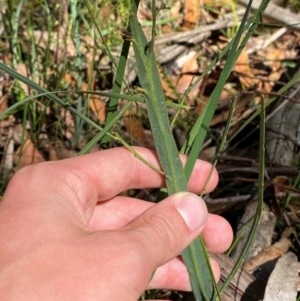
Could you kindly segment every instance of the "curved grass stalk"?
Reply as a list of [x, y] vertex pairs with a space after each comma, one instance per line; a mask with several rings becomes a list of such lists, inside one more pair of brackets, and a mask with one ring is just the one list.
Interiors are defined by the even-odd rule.
[[[109, 132], [113, 127], [118, 120], [123, 117], [124, 113], [129, 109], [132, 104], [132, 102], [127, 102], [129, 103], [125, 104], [118, 114], [117, 114], [108, 122], [106, 122], [105, 126], [93, 139], [89, 141], [79, 153], [79, 155], [81, 154], [85, 154], [89, 152], [93, 146], [95, 146], [102, 138], [106, 136], [107, 132]], [[118, 139], [120, 138], [119, 136]]]
[[258, 203], [256, 212], [246, 245], [245, 245], [243, 250], [235, 264], [232, 270], [228, 276], [221, 289], [221, 293], [227, 287], [232, 279], [239, 268], [243, 263], [247, 255], [251, 245], [255, 237], [258, 227], [262, 212], [263, 208], [264, 190], [265, 164], [265, 106], [264, 99], [262, 99], [261, 103], [261, 107], [260, 136], [259, 163], [259, 172]]
[[237, 99], [238, 97], [236, 96], [233, 100], [231, 104], [231, 105], [228, 118], [226, 124], [224, 131], [222, 135], [222, 138], [216, 154], [213, 160], [212, 161], [212, 165], [211, 172], [205, 184], [202, 192], [200, 196], [202, 197], [206, 190], [206, 188], [210, 180], [212, 173], [213, 172], [215, 168], [222, 151], [226, 143], [227, 136], [229, 131], [231, 122], [234, 114], [234, 112], [236, 105]]
[[[211, 171], [207, 179], [202, 192], [200, 196], [202, 197], [206, 190], [206, 188], [209, 182], [213, 172], [215, 168], [222, 151], [226, 143], [227, 136], [229, 131], [231, 122], [233, 117], [236, 105], [237, 99], [237, 95], [233, 100], [231, 104], [229, 115], [226, 124], [221, 141], [216, 154], [213, 160], [212, 161], [212, 166]], [[214, 276], [212, 279], [218, 299], [221, 300], [221, 293], [217, 284], [214, 278]], [[200, 235], [199, 239], [202, 246], [205, 251], [205, 247], [204, 242], [201, 236]], [[204, 252], [207, 262], [209, 262], [209, 258], [207, 252]], [[211, 275], [213, 275], [213, 272], [210, 265], [207, 266], [210, 268]]]
[[245, 233], [247, 229], [250, 225], [250, 223], [253, 223], [254, 216], [253, 216], [240, 228], [233, 242], [228, 250], [227, 249], [226, 255], [229, 256], [230, 256], [237, 244], [241, 238]]
[[13, 17], [13, 19], [11, 23], [12, 24], [13, 34], [11, 40], [13, 56], [12, 57], [12, 63], [14, 68], [16, 68], [18, 63], [19, 63], [20, 58], [20, 54], [18, 45], [17, 40], [18, 38], [19, 22], [20, 17], [22, 8], [25, 1], [26, 0], [21, 0], [18, 5], [15, 13]]
[[[80, 71], [76, 73], [76, 83], [77, 89], [80, 89], [83, 81], [81, 73], [83, 62], [82, 61], [82, 56], [80, 48], [81, 40], [80, 41], [79, 26], [78, 14], [77, 7], [77, 0], [70, 0], [70, 5], [72, 20], [72, 24], [74, 35], [74, 40], [76, 51], [76, 58], [75, 63], [77, 70], [79, 70]], [[80, 117], [76, 116], [75, 119], [75, 138], [74, 136], [75, 145], [77, 145], [79, 141], [83, 126], [83, 121]], [[83, 99], [82, 95], [79, 95], [77, 99], [77, 103], [76, 107], [78, 111], [81, 111], [86, 112], [86, 106], [87, 102], [84, 102]]]
[[[124, 39], [121, 52], [120, 58], [118, 63], [116, 75], [112, 90], [113, 93], [115, 93], [119, 94], [121, 91], [127, 60], [129, 52], [130, 45], [130, 41]], [[119, 98], [117, 97], [112, 96], [109, 103], [108, 108], [108, 113], [106, 117], [106, 123], [110, 123], [115, 117], [117, 114], [117, 106]], [[101, 144], [101, 148], [105, 149], [109, 148], [110, 143], [111, 139], [109, 136], [105, 136], [102, 141]], [[137, 6], [133, 6], [132, 9], [132, 13], [136, 13]], [[129, 28], [126, 29], [129, 30]]]
[[[261, 114], [261, 107], [259, 107], [247, 120], [244, 124], [240, 126], [238, 130], [230, 137], [229, 142], [233, 140], [247, 125], [251, 123], [252, 119], [253, 120]], [[299, 74], [297, 75], [296, 75], [286, 84], [276, 93], [280, 95], [283, 94], [285, 92], [296, 83], [300, 81], [300, 74]], [[276, 97], [272, 97], [268, 100], [266, 101], [265, 106], [266, 108], [274, 102], [278, 97], [277, 95]]]
[[[51, 94], [56, 94], [61, 93], [59, 94], [70, 93], [76, 93], [87, 94], [104, 96], [109, 97], [116, 97], [116, 98], [125, 100], [137, 102], [144, 103], [145, 101], [144, 97], [136, 96], [135, 95], [119, 94], [106, 92], [96, 91], [92, 91], [72, 90], [69, 90], [65, 91], [57, 91], [41, 93], [30, 96], [29, 96], [18, 102], [12, 105], [4, 112], [0, 114], [0, 120], [5, 115], [6, 115], [15, 110], [19, 107], [32, 100], [43, 96], [47, 96]], [[188, 110], [192, 108], [191, 107], [186, 105], [174, 103], [167, 101], [166, 104], [168, 107], [172, 107], [182, 109]], [[0, 68], [1, 70], [1, 65]]]

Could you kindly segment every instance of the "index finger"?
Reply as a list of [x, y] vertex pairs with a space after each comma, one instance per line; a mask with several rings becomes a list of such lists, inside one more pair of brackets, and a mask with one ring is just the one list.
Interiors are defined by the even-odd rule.
[[[81, 173], [87, 176], [86, 180], [92, 180], [92, 183], [97, 187], [99, 200], [107, 200], [123, 191], [129, 189], [152, 188], [165, 187], [165, 177], [138, 159], [135, 155], [125, 148], [120, 147], [115, 149], [106, 150], [62, 161], [60, 162], [72, 172]], [[209, 177], [210, 179], [206, 187], [206, 194], [214, 189], [218, 181], [218, 175], [215, 168], [212, 173], [212, 164], [201, 160], [197, 160], [188, 184], [189, 190], [195, 193], [201, 193]], [[155, 151], [139, 147], [134, 147], [135, 151], [148, 162], [158, 168], [161, 168], [157, 155]], [[187, 157], [182, 154], [181, 158], [183, 165], [186, 163]]]
[[[45, 203], [51, 204], [64, 202], [68, 200], [73, 203], [79, 212], [89, 212], [88, 215], [91, 216], [97, 202], [111, 199], [111, 198], [128, 189], [152, 188], [165, 187], [165, 177], [145, 164], [125, 148], [119, 147], [112, 149], [106, 150], [86, 155], [60, 161], [40, 163], [23, 168], [13, 177], [6, 192], [7, 199], [17, 199], [21, 195], [28, 195], [27, 199], [31, 199], [32, 202], [36, 202], [39, 206], [43, 206], [39, 196], [43, 194], [43, 199]], [[201, 192], [210, 175], [210, 180], [206, 187], [206, 192], [210, 192], [216, 185], [218, 181], [218, 175], [215, 169], [211, 174], [212, 165], [202, 160], [197, 160], [188, 185], [190, 191], [197, 193]], [[160, 168], [159, 160], [155, 151], [139, 147], [134, 147], [135, 151], [147, 161], [158, 168]], [[184, 165], [186, 161], [186, 156], [180, 156]]]

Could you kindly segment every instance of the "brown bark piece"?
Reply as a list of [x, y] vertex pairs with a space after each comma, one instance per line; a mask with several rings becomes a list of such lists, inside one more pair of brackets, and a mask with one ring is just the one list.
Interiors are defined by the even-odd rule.
[[[264, 293], [264, 284], [262, 283], [245, 270], [240, 268], [235, 275], [232, 280], [229, 286], [227, 287], [222, 295], [222, 301], [258, 301], [262, 300]], [[210, 255], [210, 257], [214, 258], [219, 264], [221, 268], [221, 278], [220, 282], [222, 285], [227, 278], [235, 263], [233, 259], [230, 258], [224, 254]]]

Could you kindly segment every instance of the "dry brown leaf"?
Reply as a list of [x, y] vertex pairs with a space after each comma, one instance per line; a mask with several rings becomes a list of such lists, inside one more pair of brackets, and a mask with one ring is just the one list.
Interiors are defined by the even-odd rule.
[[165, 96], [169, 98], [176, 99], [176, 95], [175, 97], [174, 92], [172, 86], [171, 88], [170, 81], [172, 85], [175, 86], [177, 85], [177, 77], [173, 76], [169, 76], [168, 79], [168, 80], [163, 77], [161, 77], [161, 82], [163, 89], [165, 93]]
[[284, 237], [282, 237], [279, 241], [272, 245], [268, 247], [267, 247], [263, 250], [256, 256], [248, 261], [243, 267], [246, 271], [250, 272], [255, 270], [258, 267], [265, 263], [265, 262], [273, 260], [286, 253], [288, 250], [291, 244], [290, 240]]
[[273, 179], [274, 189], [275, 197], [278, 193], [283, 192], [288, 192], [290, 191], [289, 188], [292, 188], [289, 181], [288, 177], [284, 176], [277, 176]]
[[102, 23], [106, 22], [109, 18], [111, 14], [111, 10], [110, 5], [106, 4], [105, 4], [101, 7], [100, 14], [100, 19]]
[[178, 75], [168, 75], [168, 78], [166, 78], [166, 75], [161, 72], [160, 73], [161, 82], [164, 92], [165, 92], [165, 96], [172, 99], [177, 100], [177, 96], [174, 92], [174, 86], [178, 93], [183, 94], [185, 90], [182, 89], [183, 92], [178, 91]]
[[[106, 106], [105, 102], [101, 99], [100, 95], [91, 95], [89, 99], [89, 106], [92, 111], [96, 115], [100, 122], [105, 122], [106, 118]], [[94, 63], [90, 62], [88, 70], [88, 77], [90, 77], [91, 72], [92, 74], [92, 80], [90, 86], [90, 88], [93, 92], [94, 90], [96, 79], [96, 73], [93, 69], [93, 64]], [[82, 85], [82, 89], [83, 91], [87, 91], [88, 89], [88, 85], [84, 82]]]
[[41, 162], [45, 161], [42, 155], [29, 138], [25, 141], [23, 147], [21, 146], [16, 150], [14, 158], [14, 164], [18, 164], [18, 168], [22, 168], [22, 167]]
[[105, 122], [106, 116], [106, 105], [104, 101], [102, 101], [100, 96], [98, 95], [94, 95], [89, 98], [89, 104], [90, 108], [97, 117], [101, 123]]
[[144, 143], [147, 148], [151, 149], [155, 149], [154, 141], [153, 139], [153, 135], [151, 130], [144, 130]]
[[185, 0], [184, 3], [184, 16], [182, 24], [182, 30], [189, 30], [194, 28], [199, 21], [201, 16], [201, 8], [199, 0]]
[[140, 120], [137, 116], [131, 115], [128, 110], [125, 117], [124, 116], [125, 122], [125, 127], [127, 132], [139, 143], [143, 146], [147, 146], [145, 144], [146, 141], [145, 140], [144, 129], [142, 124]]
[[152, 20], [152, 12], [148, 10], [144, 9], [141, 7], [139, 7], [138, 14], [139, 20]]
[[144, 128], [139, 116], [138, 115], [136, 109], [136, 107], [132, 107], [131, 110], [127, 110], [125, 113], [124, 118], [125, 122], [125, 126], [127, 133], [135, 139], [139, 144], [148, 148], [154, 149], [154, 145], [152, 133], [151, 131]]
[[280, 49], [272, 49], [268, 48], [268, 51], [266, 55], [266, 59], [264, 63], [266, 65], [270, 67], [273, 72], [277, 71], [280, 69], [281, 69], [282, 62], [281, 61], [285, 59], [285, 54], [284, 50]]
[[227, 111], [223, 112], [220, 114], [214, 116], [210, 123], [210, 126], [214, 126], [220, 123], [226, 122], [228, 118], [229, 114], [229, 110], [225, 110]]
[[267, 55], [266, 56], [266, 60], [267, 64], [271, 69], [272, 70], [270, 73], [268, 79], [271, 81], [265, 83], [264, 91], [266, 92], [270, 92], [274, 89], [273, 88], [276, 83], [281, 77], [284, 71], [285, 70], [281, 67], [283, 63], [280, 61], [285, 59], [285, 53], [283, 50], [279, 49], [274, 49], [273, 51], [269, 51]]
[[[100, 122], [105, 122], [106, 116], [106, 105], [99, 95], [91, 95], [89, 99], [89, 106], [93, 113], [96, 115]], [[66, 75], [65, 73], [64, 80], [68, 83], [69, 83], [72, 88], [72, 89], [76, 89], [76, 82], [73, 76], [67, 73]], [[89, 88], [92, 92], [94, 90], [95, 80], [95, 74], [93, 74], [92, 82], [90, 86], [85, 82], [82, 83], [82, 87], [81, 90], [84, 91], [88, 91]], [[90, 68], [89, 67], [89, 72], [91, 72]]]
[[4, 96], [0, 98], [0, 113], [4, 112], [7, 108], [8, 107], [7, 103], [8, 99], [8, 94], [4, 95]]
[[250, 68], [248, 55], [245, 50], [243, 50], [238, 58], [234, 67], [234, 71], [238, 72], [237, 73], [243, 75], [238, 77], [242, 85], [246, 88], [248, 88], [254, 85], [254, 81], [252, 72]]
[[207, 103], [209, 99], [210, 98], [206, 96], [202, 96], [201, 99], [198, 99], [197, 102], [195, 110], [195, 112], [199, 115], [202, 111], [204, 107]]
[[[197, 64], [196, 69], [193, 61], [192, 66], [191, 68], [187, 66], [187, 70], [183, 70], [182, 69], [185, 65], [186, 64], [190, 61], [198, 58], [198, 54], [196, 51], [190, 50], [190, 51], [182, 53], [181, 55], [176, 58], [174, 65], [176, 69], [182, 70], [182, 73], [183, 72], [194, 72], [198, 71], [198, 62], [196, 62]], [[188, 69], [192, 69], [194, 71], [192, 71]]]
[[74, 78], [71, 74], [67, 73], [64, 75], [64, 81], [69, 84], [72, 88], [73, 89], [75, 89], [76, 85], [76, 82]]
[[[187, 74], [183, 74], [180, 78], [177, 84], [177, 92], [183, 95], [192, 83], [194, 83], [197, 79], [195, 76]], [[202, 81], [201, 81], [197, 83], [197, 84], [191, 92], [189, 92], [188, 97], [188, 101], [185, 103], [188, 105], [193, 105], [193, 101], [198, 97], [201, 84]]]
[[288, 178], [284, 176], [276, 176], [273, 180], [274, 196], [271, 201], [271, 205], [273, 212], [277, 215], [275, 216], [280, 217], [282, 216], [282, 212], [280, 204], [280, 202], [277, 197], [279, 193], [283, 192], [287, 192], [287, 193], [291, 190], [288, 188], [292, 188], [291, 186]]
[[[282, 60], [286, 59], [285, 51], [281, 49], [276, 49], [268, 47], [264, 50], [259, 52], [259, 55], [265, 56], [264, 65], [268, 66], [271, 70], [271, 71], [267, 77], [267, 81], [265, 81], [263, 87], [259, 87], [260, 90], [267, 93], [272, 92], [273, 88], [276, 83], [280, 78], [284, 70], [282, 67]], [[253, 73], [257, 74], [254, 70]]]
[[219, 103], [219, 104], [226, 103], [227, 103], [233, 99], [234, 95], [238, 94], [237, 93], [234, 89], [230, 88], [231, 89], [223, 89], [220, 96]]
[[[230, 110], [230, 102], [233, 98], [236, 93], [236, 91], [230, 87], [228, 88], [230, 89], [224, 89], [222, 90], [220, 98], [219, 103], [220, 104], [224, 103], [225, 105], [227, 102], [226, 110], [222, 110], [220, 114], [215, 114], [212, 120], [211, 121], [210, 126], [214, 126], [220, 123], [226, 122], [228, 118]], [[232, 125], [233, 124], [241, 110], [245, 110], [247, 105], [247, 104], [241, 101], [236, 107], [234, 112], [234, 116], [232, 121]]]
[[198, 55], [196, 52], [196, 54], [191, 57], [191, 58], [186, 61], [182, 68], [182, 73], [190, 73], [197, 72], [199, 67], [198, 62]]

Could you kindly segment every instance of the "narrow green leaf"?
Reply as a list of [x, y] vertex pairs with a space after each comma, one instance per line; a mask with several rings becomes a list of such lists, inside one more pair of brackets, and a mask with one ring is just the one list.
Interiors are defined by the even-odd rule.
[[[129, 52], [130, 45], [130, 41], [124, 39], [121, 52], [120, 58], [118, 63], [116, 76], [113, 87], [112, 92], [118, 94], [121, 92], [122, 84], [124, 76], [127, 59]], [[112, 96], [109, 103], [108, 107], [108, 111], [106, 119], [106, 123], [110, 123], [114, 118], [117, 114], [117, 107], [119, 99], [118, 97]], [[108, 135], [103, 138], [101, 145], [101, 148], [105, 149], [109, 148], [109, 147], [111, 139]], [[137, 11], [137, 6], [132, 5], [132, 13], [136, 13]], [[126, 29], [129, 30], [129, 28]]]
[[256, 212], [247, 242], [244, 247], [239, 257], [223, 285], [220, 291], [224, 291], [229, 284], [236, 272], [243, 262], [247, 255], [250, 247], [251, 246], [256, 234], [261, 217], [263, 208], [264, 194], [264, 189], [265, 167], [265, 109], [265, 103], [262, 97], [261, 104], [260, 136], [259, 161], [259, 171], [258, 198], [258, 202]]
[[[137, 63], [137, 69], [140, 83], [145, 92], [145, 100], [147, 107], [152, 131], [157, 152], [164, 172], [166, 176], [167, 189], [169, 194], [173, 194], [180, 191], [188, 191], [187, 182], [177, 149], [170, 127], [165, 101], [164, 92], [162, 88], [154, 54], [135, 15], [131, 15], [129, 24], [132, 35], [132, 41]], [[203, 300], [208, 301], [214, 299], [214, 287], [208, 263], [199, 239], [196, 239], [190, 246], [183, 251], [182, 256], [189, 272], [192, 288], [197, 301]]]

